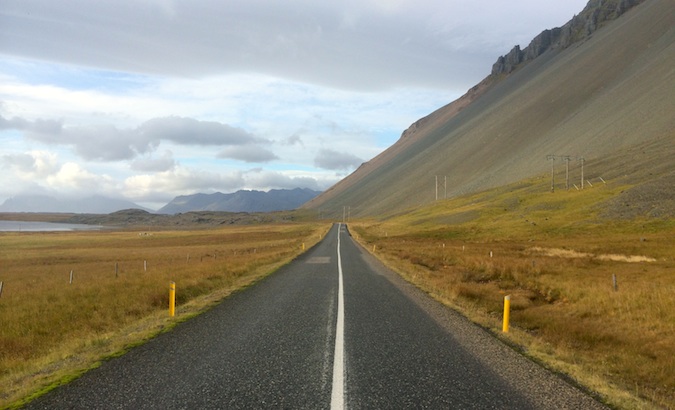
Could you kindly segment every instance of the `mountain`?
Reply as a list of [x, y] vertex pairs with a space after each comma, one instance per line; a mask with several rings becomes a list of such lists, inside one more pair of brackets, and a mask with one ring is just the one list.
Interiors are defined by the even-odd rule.
[[[571, 178], [580, 179], [580, 157], [584, 159], [585, 180], [597, 181], [599, 177], [628, 185], [653, 186], [647, 196], [634, 191], [633, 200], [654, 203], [672, 199], [675, 176], [675, 9], [670, 0], [591, 0], [582, 12], [561, 28], [543, 31], [523, 51], [516, 47], [494, 64], [490, 75], [460, 98], [412, 124], [395, 144], [303, 207], [321, 210], [323, 215], [341, 218], [344, 207], [349, 207], [352, 216], [387, 216], [446, 197], [452, 197], [513, 183], [523, 179], [550, 173], [551, 167], [564, 182], [565, 166], [569, 166]], [[542, 179], [542, 189], [550, 189], [550, 179]]]
[[59, 199], [45, 195], [21, 195], [7, 199], [0, 207], [0, 212], [26, 212], [45, 213], [49, 212], [62, 213], [79, 213], [102, 214], [110, 213], [124, 209], [136, 209], [147, 210], [147, 208], [142, 207], [130, 201], [110, 198], [98, 195], [86, 198], [76, 199]]
[[177, 197], [156, 212], [164, 214], [172, 214], [196, 211], [255, 212], [269, 212], [295, 209], [317, 196], [321, 192], [297, 188], [292, 190], [270, 190], [269, 192], [241, 190], [230, 194], [217, 193], [211, 194], [197, 194]]

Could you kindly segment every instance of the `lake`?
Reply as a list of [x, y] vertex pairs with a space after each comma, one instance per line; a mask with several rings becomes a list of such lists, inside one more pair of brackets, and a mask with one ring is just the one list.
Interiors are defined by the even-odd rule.
[[98, 230], [102, 228], [101, 226], [95, 225], [75, 224], [61, 223], [39, 222], [17, 221], [10, 221], [0, 220], [0, 232], [37, 232], [60, 231], [91, 230]]

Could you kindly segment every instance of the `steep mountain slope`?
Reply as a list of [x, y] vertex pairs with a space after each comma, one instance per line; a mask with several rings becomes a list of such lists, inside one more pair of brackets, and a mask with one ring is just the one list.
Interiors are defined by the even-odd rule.
[[195, 211], [254, 212], [269, 212], [295, 209], [319, 194], [319, 192], [308, 189], [297, 188], [292, 190], [270, 190], [269, 192], [241, 190], [230, 194], [217, 193], [211, 194], [197, 194], [177, 197], [157, 212], [161, 214], [172, 214]]
[[[312, 209], [320, 208], [323, 215], [342, 216], [343, 207], [350, 207], [352, 216], [392, 214], [436, 199], [435, 176], [439, 176], [438, 197], [446, 195], [443, 185], [447, 175], [447, 193], [449, 197], [503, 185], [551, 170], [547, 155], [584, 157], [586, 177], [632, 178], [633, 183], [652, 181], [672, 181], [675, 167], [675, 11], [671, 0], [648, 0], [628, 10], [632, 2], [591, 0], [585, 11], [569, 23], [571, 36], [580, 40], [573, 42], [559, 35], [542, 47], [540, 38], [529, 45], [538, 49], [536, 58], [523, 59], [507, 70], [499, 67], [499, 60], [493, 68], [493, 74], [459, 100], [442, 108], [412, 125], [397, 143], [305, 206]], [[572, 161], [569, 166], [577, 179], [579, 171], [577, 161]], [[564, 163], [559, 159], [553, 164], [564, 173]], [[650, 150], [650, 155], [640, 155], [644, 147], [660, 147]], [[523, 55], [533, 55], [528, 46]], [[612, 21], [606, 20], [621, 15]]]

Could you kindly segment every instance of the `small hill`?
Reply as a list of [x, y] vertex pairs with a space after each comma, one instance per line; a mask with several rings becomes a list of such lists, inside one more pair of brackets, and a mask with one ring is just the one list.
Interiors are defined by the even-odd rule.
[[[308, 209], [321, 209], [324, 215], [340, 218], [344, 207], [349, 207], [352, 216], [373, 216], [390, 215], [447, 197], [453, 197], [509, 184], [530, 177], [550, 173], [552, 164], [558, 183], [564, 182], [565, 166], [569, 164], [570, 178], [580, 179], [580, 158], [584, 159], [585, 179], [614, 178], [633, 185], [652, 184], [655, 190], [630, 196], [642, 203], [634, 209], [651, 209], [659, 202], [672, 200], [672, 190], [658, 187], [673, 186], [675, 163], [675, 10], [671, 0], [591, 0], [583, 11], [563, 27], [544, 31], [523, 50], [517, 47], [498, 59], [488, 77], [457, 100], [412, 124], [395, 144], [306, 205]], [[550, 183], [542, 182], [542, 189], [550, 189]]]
[[173, 214], [197, 211], [244, 212], [271, 212], [295, 209], [317, 196], [320, 192], [307, 189], [296, 188], [292, 190], [270, 190], [269, 192], [241, 190], [231, 194], [216, 193], [212, 194], [197, 194], [177, 197], [157, 212], [161, 214]]

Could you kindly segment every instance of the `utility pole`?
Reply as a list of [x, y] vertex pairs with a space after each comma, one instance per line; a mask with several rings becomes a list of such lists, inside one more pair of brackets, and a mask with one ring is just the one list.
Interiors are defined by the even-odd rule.
[[437, 202], [438, 198], [438, 177], [436, 174], [435, 179], [435, 199]]
[[584, 165], [585, 159], [584, 157], [580, 157], [581, 165], [581, 188], [583, 191], [584, 187]]
[[554, 155], [547, 155], [547, 160], [550, 160], [551, 162], [551, 192], [554, 192], [554, 162], [556, 158], [556, 156]]
[[346, 206], [343, 206], [343, 225], [346, 221]]
[[569, 190], [569, 162], [571, 158], [570, 156], [562, 156], [561, 158], [565, 161], [566, 165], [566, 190]]
[[447, 199], [447, 176], [444, 176], [444, 199]]

